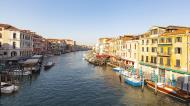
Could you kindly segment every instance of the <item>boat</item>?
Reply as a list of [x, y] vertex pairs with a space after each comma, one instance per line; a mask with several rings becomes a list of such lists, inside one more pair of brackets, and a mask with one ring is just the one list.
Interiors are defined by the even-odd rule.
[[162, 83], [157, 83], [156, 85], [158, 86], [156, 87], [155, 87], [155, 83], [151, 82], [153, 81], [147, 80], [145, 81], [148, 87], [154, 89], [155, 91], [155, 88], [158, 88], [156, 89], [157, 91], [170, 96], [178, 99], [184, 101], [190, 101], [190, 96], [186, 94], [188, 93], [181, 90], [178, 90], [178, 89], [167, 86], [163, 86], [165, 85]]
[[13, 84], [9, 84], [4, 82], [1, 82], [1, 93], [9, 94], [15, 92], [16, 90], [17, 92], [19, 88], [20, 87]]
[[51, 61], [47, 62], [44, 66], [44, 69], [48, 69], [52, 67], [55, 63]]
[[112, 70], [116, 72], [121, 72], [123, 69], [119, 67], [114, 68]]
[[120, 71], [120, 74], [126, 77], [129, 77], [129, 72], [125, 71]]
[[140, 87], [142, 85], [142, 81], [134, 76], [130, 77], [125, 77], [125, 83], [126, 83], [135, 87]]
[[13, 75], [17, 75], [15, 76], [19, 75], [18, 76], [24, 75], [25, 76], [26, 75], [30, 75], [31, 73], [31, 71], [18, 70], [13, 70]]
[[27, 60], [23, 62], [24, 71], [30, 71], [35, 72], [39, 72], [41, 67], [40, 62], [39, 64], [39, 59], [27, 59]]

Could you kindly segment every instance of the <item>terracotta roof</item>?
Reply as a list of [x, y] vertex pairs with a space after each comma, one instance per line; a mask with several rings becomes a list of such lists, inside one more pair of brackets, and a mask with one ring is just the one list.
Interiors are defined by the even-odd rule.
[[182, 28], [184, 29], [178, 29], [171, 32], [166, 32], [160, 35], [161, 36], [175, 35], [178, 34], [186, 34], [186, 31], [189, 31], [190, 33], [190, 29], [185, 28], [187, 29]]
[[190, 29], [190, 27], [180, 26], [175, 26], [171, 25], [166, 27], [168, 29]]
[[2, 27], [9, 30], [16, 30], [20, 31], [21, 30], [11, 25], [7, 24], [0, 24], [0, 27]]

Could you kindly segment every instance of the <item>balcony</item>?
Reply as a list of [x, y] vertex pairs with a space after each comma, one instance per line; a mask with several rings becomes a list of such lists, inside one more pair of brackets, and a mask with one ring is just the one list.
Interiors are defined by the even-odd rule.
[[140, 61], [139, 64], [142, 65], [143, 65], [155, 68], [157, 67], [157, 64], [153, 63], [151, 63]]
[[163, 42], [159, 41], [158, 44], [159, 45], [172, 45], [172, 42]]
[[163, 57], [167, 57], [171, 56], [171, 53], [167, 52], [162, 53], [158, 52], [158, 56]]

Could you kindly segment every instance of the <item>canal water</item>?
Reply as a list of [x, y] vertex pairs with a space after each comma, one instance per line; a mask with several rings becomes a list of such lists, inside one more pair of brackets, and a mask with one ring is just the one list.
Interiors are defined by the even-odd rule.
[[32, 80], [25, 78], [22, 79], [20, 90], [16, 93], [12, 95], [5, 95], [1, 96], [0, 101], [0, 106], [145, 106], [187, 106], [187, 104], [181, 102], [173, 98], [166, 96], [162, 94], [155, 95], [152, 90], [145, 87], [144, 92], [141, 92], [141, 88], [136, 88], [125, 84], [123, 81], [121, 83], [117, 74], [112, 71], [111, 67], [104, 67], [94, 66], [82, 59], [84, 52], [73, 52], [75, 53], [70, 53], [59, 56], [55, 56], [48, 58], [56, 62], [55, 66], [50, 69], [46, 71], [42, 69], [40, 73], [33, 75]]

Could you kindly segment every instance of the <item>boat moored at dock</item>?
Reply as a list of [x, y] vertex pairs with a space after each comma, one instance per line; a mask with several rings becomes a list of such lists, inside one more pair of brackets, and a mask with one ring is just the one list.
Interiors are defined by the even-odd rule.
[[40, 71], [40, 66], [39, 59], [27, 59], [27, 60], [23, 62], [24, 71], [29, 71], [36, 72]]
[[190, 101], [190, 97], [187, 93], [187, 92], [174, 88], [167, 86], [166, 86], [163, 84], [159, 83], [155, 84], [155, 83], [149, 80], [145, 80], [146, 84], [149, 88], [151, 88], [155, 90], [156, 93], [157, 91], [170, 96], [186, 102]]
[[126, 83], [135, 87], [140, 87], [142, 85], [142, 81], [140, 79], [132, 77], [125, 77], [125, 83]]
[[20, 87], [13, 84], [10, 84], [3, 82], [1, 82], [1, 93], [9, 94], [14, 92], [18, 91], [19, 88]]
[[121, 72], [123, 69], [119, 67], [114, 68], [112, 70], [116, 72]]

